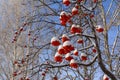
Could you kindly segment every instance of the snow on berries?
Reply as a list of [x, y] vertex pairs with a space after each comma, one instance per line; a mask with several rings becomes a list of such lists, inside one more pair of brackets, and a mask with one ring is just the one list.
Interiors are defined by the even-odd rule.
[[62, 54], [66, 54], [66, 53], [62, 45], [59, 46], [57, 52], [58, 50], [58, 53], [62, 55]]
[[54, 46], [59, 46], [60, 44], [60, 42], [58, 38], [57, 37], [53, 37], [51, 40], [51, 44]]
[[104, 31], [104, 29], [101, 25], [97, 25], [96, 27], [96, 31], [100, 33]]
[[68, 21], [69, 21], [72, 16], [71, 14], [64, 11], [63, 10], [60, 14], [60, 21], [61, 25], [65, 26]]
[[70, 29], [72, 34], [78, 33], [82, 33], [82, 29], [79, 25], [73, 24], [72, 23], [71, 29]]
[[56, 53], [54, 57], [54, 60], [57, 62], [62, 62], [62, 55], [61, 55], [58, 53]]
[[69, 41], [69, 37], [65, 34], [63, 34], [62, 37], [62, 42]]
[[78, 10], [79, 6], [78, 4], [77, 4], [75, 4], [75, 8], [77, 8]]
[[109, 80], [108, 76], [105, 74], [104, 73], [103, 80]]
[[63, 0], [63, 4], [67, 6], [71, 5], [70, 4], [70, 0]]
[[82, 61], [86, 61], [87, 59], [87, 55], [85, 53], [81, 53], [81, 56], [80, 57]]
[[76, 43], [83, 44], [84, 40], [83, 42], [83, 39], [79, 38], [77, 41], [78, 42]]
[[75, 24], [72, 24], [71, 29], [71, 33], [75, 34], [74, 33], [76, 32], [77, 28]]
[[73, 52], [74, 55], [77, 56], [78, 56], [78, 50], [76, 48]]
[[79, 12], [77, 8], [75, 6], [72, 10], [72, 15], [77, 15]]
[[63, 47], [68, 54], [70, 52], [75, 49], [74, 48], [73, 44], [69, 41], [67, 41], [63, 43]]
[[71, 61], [73, 58], [71, 54], [69, 53], [68, 52], [65, 56], [65, 58], [67, 61]]
[[78, 64], [73, 58], [70, 62], [70, 67], [74, 68], [78, 68]]
[[96, 53], [97, 51], [95, 47], [93, 47], [92, 50], [93, 53]]

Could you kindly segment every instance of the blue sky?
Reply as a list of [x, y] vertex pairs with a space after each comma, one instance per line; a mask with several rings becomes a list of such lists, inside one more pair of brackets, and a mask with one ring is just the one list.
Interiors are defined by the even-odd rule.
[[[108, 41], [109, 39], [109, 44], [112, 45], [114, 41], [117, 34], [117, 30], [118, 28], [114, 26], [112, 26], [109, 31], [108, 34], [109, 38]], [[107, 11], [112, 0], [106, 0], [106, 2], [103, 2], [104, 7], [105, 11]], [[115, 3], [113, 3], [111, 10], [110, 8], [111, 13], [113, 13], [116, 7], [115, 8]], [[107, 25], [109, 22], [108, 21], [110, 20], [107, 20]], [[112, 15], [108, 16], [110, 17], [114, 16]]]

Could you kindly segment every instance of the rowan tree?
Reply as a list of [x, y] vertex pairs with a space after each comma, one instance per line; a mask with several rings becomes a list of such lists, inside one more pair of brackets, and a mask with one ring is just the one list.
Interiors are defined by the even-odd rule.
[[[20, 0], [22, 1], [16, 0], [11, 0], [7, 3], [13, 2], [15, 3], [6, 4], [6, 9], [3, 5], [4, 12], [4, 16], [2, 18], [5, 24], [1, 23], [0, 35], [1, 43], [1, 65], [1, 69], [0, 78], [4, 80], [4, 79], [11, 80], [111, 80], [120, 80], [120, 55], [119, 51], [120, 29], [120, 4], [119, 0]], [[5, 67], [3, 66], [8, 65]]]

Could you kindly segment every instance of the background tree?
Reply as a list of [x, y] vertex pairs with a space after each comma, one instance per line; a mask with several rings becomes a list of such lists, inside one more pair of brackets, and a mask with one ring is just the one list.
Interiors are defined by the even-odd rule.
[[[0, 72], [0, 79], [5, 80], [33, 80], [87, 80], [91, 80], [102, 79], [104, 74], [112, 80], [120, 80], [120, 63], [119, 44], [120, 36], [119, 32], [120, 12], [119, 8], [120, 8], [119, 0], [103, 0], [105, 1], [99, 0], [71, 0], [70, 2], [66, 3], [61, 0], [10, 0], [8, 1], [3, 1], [1, 8], [1, 27], [0, 31], [1, 35], [0, 36], [1, 43], [0, 50], [1, 60], [0, 67], [1, 65]], [[72, 43], [71, 46], [78, 50], [78, 56], [74, 55], [74, 50], [66, 50], [72, 55], [68, 55], [68, 53], [62, 54], [62, 60], [54, 61], [57, 59], [54, 59], [57, 51], [58, 51], [58, 47], [52, 46], [51, 41], [52, 37], [56, 37], [60, 40], [60, 43], [66, 45], [62, 42], [63, 36], [62, 38], [63, 33], [67, 35], [68, 39]], [[71, 66], [69, 61], [65, 60], [67, 54], [68, 56], [72, 56], [77, 63], [77, 67]], [[81, 59], [81, 54], [88, 58]], [[75, 26], [78, 30], [71, 29]]]

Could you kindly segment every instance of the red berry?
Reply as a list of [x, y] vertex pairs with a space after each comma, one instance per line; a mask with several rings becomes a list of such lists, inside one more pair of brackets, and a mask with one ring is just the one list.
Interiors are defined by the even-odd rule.
[[[82, 28], [81, 27], [77, 27], [76, 33], [82, 33]], [[77, 26], [79, 26], [78, 24]]]
[[54, 79], [52, 80], [58, 80], [57, 76], [56, 76], [52, 78]]
[[14, 65], [18, 63], [19, 62], [15, 60], [13, 64], [14, 64]]
[[83, 44], [84, 40], [83, 42], [83, 39], [79, 39], [78, 38], [77, 43], [82, 44]]
[[70, 62], [70, 67], [74, 68], [78, 68], [78, 64], [77, 63], [73, 58]]
[[18, 40], [15, 38], [13, 38], [14, 43], [16, 41]]
[[70, 29], [72, 34], [75, 34], [77, 29], [76, 25], [77, 26], [78, 25], [72, 24], [71, 29]]
[[57, 62], [62, 62], [62, 56], [60, 54], [56, 53], [54, 57], [54, 60]]
[[26, 57], [29, 57], [31, 55], [27, 54], [26, 53]]
[[31, 80], [28, 78], [24, 79], [27, 80]]
[[99, 32], [99, 33], [104, 31], [104, 28], [100, 25], [99, 24], [96, 28], [96, 31]]
[[78, 52], [76, 48], [73, 53], [75, 56], [78, 56]]
[[16, 65], [19, 67], [21, 67], [21, 65], [19, 64]]
[[79, 6], [78, 4], [77, 4], [75, 4], [75, 8], [77, 8], [78, 10]]
[[17, 72], [14, 72], [13, 75], [14, 77], [17, 76]]
[[24, 21], [23, 26], [25, 26], [29, 23], [25, 22]]
[[15, 32], [16, 36], [18, 33], [16, 30]]
[[60, 22], [62, 26], [66, 26], [66, 21], [60, 21]]
[[93, 18], [94, 16], [94, 14], [90, 14], [90, 18]]
[[34, 39], [34, 41], [38, 39], [35, 37], [34, 37], [33, 41]]
[[68, 53], [65, 55], [65, 59], [68, 61], [71, 61], [73, 58], [70, 53]]
[[70, 0], [63, 0], [63, 4], [65, 4], [67, 6], [71, 5], [70, 4]]
[[69, 41], [69, 37], [65, 34], [63, 34], [62, 37], [62, 42]]
[[92, 52], [96, 53], [98, 51], [94, 48], [93, 47]]
[[23, 65], [25, 63], [25, 59], [22, 59], [21, 62]]
[[54, 46], [59, 46], [60, 44], [60, 42], [58, 38], [54, 37], [51, 39], [51, 44]]
[[28, 36], [32, 35], [30, 34], [32, 33], [28, 33]]
[[81, 56], [81, 60], [83, 61], [86, 61], [87, 59], [87, 57], [85, 56]]
[[20, 78], [20, 80], [24, 80], [24, 78]]
[[68, 53], [72, 51], [73, 49], [74, 51], [74, 47], [70, 41], [67, 41], [63, 43], [63, 47], [66, 53]]
[[23, 31], [23, 27], [21, 27], [19, 31], [21, 31], [19, 32]]
[[104, 75], [103, 78], [103, 80], [109, 80], [108, 76], [106, 75]]
[[98, 0], [93, 0], [93, 3], [97, 3]]
[[82, 28], [78, 25], [73, 24], [71, 27], [71, 29], [70, 29], [72, 34], [78, 33], [82, 33]]
[[60, 21], [61, 25], [65, 26], [66, 24], [72, 16], [71, 13], [68, 13], [64, 11], [63, 10], [60, 14]]
[[61, 44], [58, 48], [58, 53], [62, 55], [62, 54], [66, 54], [66, 53], [62, 45]]
[[102, 28], [97, 28], [96, 31], [99, 32], [103, 32], [105, 30]]
[[60, 20], [62, 21], [66, 21], [68, 18], [68, 14], [64, 11], [63, 10], [60, 14]]
[[77, 0], [77, 2], [82, 2], [84, 0]]
[[75, 6], [72, 10], [72, 15], [77, 15], [78, 14], [78, 10]]
[[42, 75], [43, 76], [47, 75], [43, 72]]
[[81, 59], [82, 61], [86, 61], [87, 59], [87, 55], [85, 53], [81, 53]]
[[27, 48], [27, 45], [24, 45], [24, 48]]

